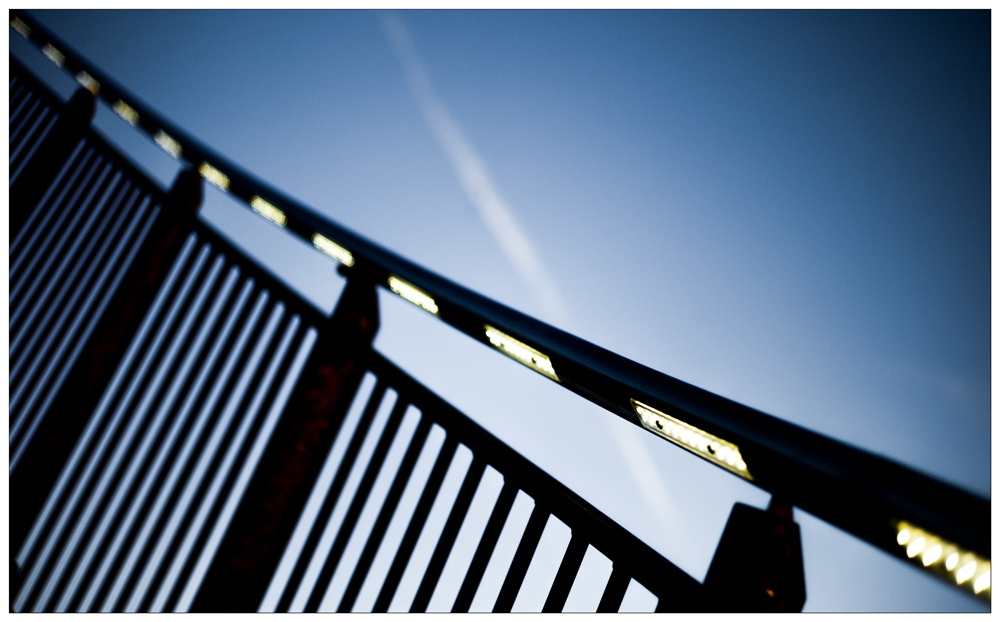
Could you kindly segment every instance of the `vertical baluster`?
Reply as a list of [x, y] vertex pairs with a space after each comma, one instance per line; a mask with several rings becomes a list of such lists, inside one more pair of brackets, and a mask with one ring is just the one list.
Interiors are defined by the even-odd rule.
[[338, 608], [338, 612], [350, 612], [359, 593], [401, 497], [431, 428], [431, 420], [423, 417], [400, 464], [399, 468], [358, 561]]
[[194, 171], [183, 171], [177, 178], [140, 250], [47, 412], [35, 415], [43, 418], [34, 436], [25, 447], [19, 464], [10, 475], [10, 500], [12, 511], [10, 515], [9, 536], [12, 550], [19, 548], [46, 497], [138, 328], [183, 244], [201, 203], [202, 189], [200, 178]]
[[571, 539], [542, 609], [542, 613], [557, 613], [561, 612], [587, 549], [587, 542], [574, 530]]
[[259, 289], [254, 280], [248, 279], [255, 293], [255, 301], [241, 322], [242, 328], [234, 357], [226, 363], [225, 379], [211, 397], [209, 418], [211, 425], [198, 442], [193, 452], [197, 459], [191, 461], [181, 479], [185, 482], [179, 501], [158, 541], [153, 556], [155, 561], [143, 579], [143, 586], [127, 600], [122, 609], [126, 611], [162, 611], [170, 591], [174, 588], [183, 562], [190, 557], [188, 546], [204, 504], [214, 484], [214, 476], [224, 462], [225, 448], [231, 446], [238, 426], [233, 420], [252, 392], [247, 387], [257, 385], [261, 380], [263, 366], [261, 359], [271, 355], [271, 350], [262, 350], [269, 344], [273, 345], [273, 334], [271, 322], [273, 315], [273, 302], [268, 291]]
[[537, 502], [533, 509], [498, 596], [493, 609], [493, 613], [506, 613], [510, 612], [530, 563], [536, 549], [549, 514]]
[[[192, 588], [203, 591], [212, 568], [204, 569], [201, 565], [211, 559], [217, 563], [220, 559], [231, 564], [235, 560], [223, 556], [222, 541], [216, 541], [215, 533], [229, 502], [230, 496], [234, 494], [242, 472], [295, 356], [292, 344], [299, 344], [305, 331], [299, 317], [286, 313], [282, 302], [274, 301], [268, 323], [274, 320], [276, 329], [268, 339], [268, 344], [255, 373], [240, 401], [230, 428], [217, 456], [222, 461], [214, 463], [209, 472], [212, 483], [201, 501], [198, 513], [202, 520], [195, 519], [195, 527], [189, 535], [198, 534], [187, 551], [183, 566], [169, 589], [169, 594], [159, 611], [190, 611], [192, 603], [199, 593], [189, 593]], [[231, 534], [234, 514], [227, 514], [226, 529]], [[236, 563], [231, 566], [233, 574], [247, 570]], [[210, 547], [214, 550], [209, 559], [203, 559]], [[246, 501], [245, 487], [239, 498]], [[243, 541], [244, 545], [252, 546], [258, 543]], [[189, 585], [196, 578], [196, 583]]]
[[60, 112], [59, 119], [9, 189], [9, 238], [14, 238], [32, 210], [53, 180], [77, 143], [87, 131], [96, 108], [95, 98], [89, 91], [79, 88]]
[[443, 529], [410, 609], [411, 612], [424, 612], [429, 603], [437, 584], [443, 569], [468, 510], [485, 469], [486, 463], [482, 460], [476, 459], [467, 473], [448, 519]]
[[628, 573], [623, 570], [619, 565], [615, 565], [610, 576], [597, 610], [598, 613], [616, 613], [619, 609], [631, 579]]
[[517, 494], [517, 488], [509, 482], [505, 482], [469, 567], [451, 612], [467, 612], [477, 590]]
[[375, 335], [379, 323], [377, 301], [374, 285], [358, 278], [350, 279], [332, 316], [324, 328], [294, 392], [285, 409], [208, 572], [191, 607], [191, 611], [256, 611], [285, 549], [333, 442], [364, 375], [363, 358]]
[[319, 608], [355, 527], [395, 436], [404, 415], [409, 405], [400, 397], [395, 404], [381, 436], [338, 531], [337, 536], [324, 563], [305, 607], [306, 612], [316, 612]]
[[328, 523], [348, 477], [354, 465], [372, 422], [384, 396], [386, 385], [381, 379], [374, 389], [356, 428], [349, 445], [341, 459], [331, 485], [326, 491], [323, 503], [310, 527], [309, 534], [302, 548], [276, 607], [276, 612], [287, 612], [316, 549], [325, 527]]
[[373, 608], [373, 612], [386, 612], [390, 604], [417, 542], [455, 453], [457, 442], [450, 435], [441, 449], [405, 532]]

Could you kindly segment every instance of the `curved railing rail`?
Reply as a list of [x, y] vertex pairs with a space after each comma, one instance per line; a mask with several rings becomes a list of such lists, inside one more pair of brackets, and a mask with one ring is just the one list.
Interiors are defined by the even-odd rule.
[[[11, 11], [11, 27], [113, 109], [124, 120], [146, 134], [171, 155], [197, 168], [204, 179], [235, 197], [262, 216], [339, 260], [346, 275], [371, 281], [406, 298], [468, 336], [498, 350], [613, 413], [671, 441], [767, 491], [782, 502], [800, 508], [896, 556], [923, 566], [910, 534], [922, 533], [965, 555], [974, 554], [988, 563], [990, 552], [990, 501], [894, 462], [779, 419], [641, 365], [460, 286], [327, 219], [218, 154], [147, 106], [24, 12]], [[930, 568], [951, 582], [972, 589], [952, 562]]]

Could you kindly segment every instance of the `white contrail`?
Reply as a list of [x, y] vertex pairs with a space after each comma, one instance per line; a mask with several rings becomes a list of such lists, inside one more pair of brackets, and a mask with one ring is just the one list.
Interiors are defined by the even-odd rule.
[[[450, 158], [467, 196], [515, 269], [535, 295], [548, 319], [567, 328], [570, 321], [568, 311], [555, 284], [542, 264], [533, 246], [518, 224], [511, 210], [498, 193], [483, 162], [435, 93], [408, 31], [400, 18], [394, 12], [381, 12], [383, 27], [399, 58], [415, 99], [437, 140]], [[633, 476], [646, 504], [663, 526], [668, 527], [680, 538], [684, 538], [685, 525], [646, 447], [627, 431], [604, 417], [615, 442]]]
[[568, 321], [567, 308], [553, 280], [543, 266], [533, 246], [518, 224], [513, 213], [496, 189], [484, 164], [434, 92], [408, 31], [398, 16], [384, 11], [382, 22], [387, 36], [394, 45], [415, 98], [434, 135], [450, 159], [461, 181], [465, 193], [515, 269], [533, 292], [548, 320], [564, 326]]

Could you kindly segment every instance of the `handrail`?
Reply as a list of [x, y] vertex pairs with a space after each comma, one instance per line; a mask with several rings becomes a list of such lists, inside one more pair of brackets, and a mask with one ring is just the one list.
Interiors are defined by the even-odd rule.
[[329, 220], [220, 155], [154, 111], [25, 13], [11, 10], [11, 26], [125, 119], [172, 155], [195, 166], [206, 180], [240, 199], [254, 211], [341, 261], [347, 278], [364, 278], [402, 295], [466, 335], [500, 351], [611, 412], [673, 442], [798, 507], [898, 557], [919, 563], [901, 532], [915, 528], [988, 561], [990, 553], [990, 501], [889, 460], [777, 418], [646, 367], [501, 304], [446, 279]]

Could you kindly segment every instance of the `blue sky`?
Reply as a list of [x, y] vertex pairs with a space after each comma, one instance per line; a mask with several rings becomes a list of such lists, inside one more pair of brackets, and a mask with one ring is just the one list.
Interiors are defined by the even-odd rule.
[[[220, 152], [329, 217], [444, 276], [648, 366], [780, 417], [894, 459], [981, 495], [990, 496], [990, 28], [988, 12], [564, 12], [195, 12], [35, 11], [34, 15], [143, 100]], [[768, 495], [583, 401], [386, 293], [378, 349], [697, 578], [702, 580], [734, 500], [764, 506]], [[983, 610], [979, 603], [801, 512], [809, 610]], [[210, 189], [203, 214], [328, 310], [342, 285], [330, 264]], [[103, 109], [96, 123], [166, 184], [175, 175], [176, 163]], [[67, 95], [74, 85], [14, 36], [10, 51], [33, 63]], [[537, 261], [519, 266], [510, 235], [529, 245]], [[490, 223], [488, 201], [497, 200], [513, 229]], [[469, 156], [484, 176], [470, 181]], [[390, 35], [402, 27], [411, 47]]]

